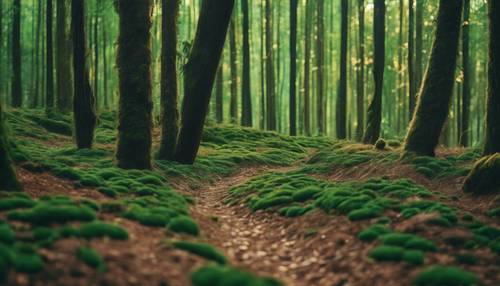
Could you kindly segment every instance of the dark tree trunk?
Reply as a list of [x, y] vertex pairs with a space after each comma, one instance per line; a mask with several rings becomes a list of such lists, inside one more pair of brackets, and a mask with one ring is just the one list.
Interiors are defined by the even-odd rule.
[[290, 135], [293, 136], [297, 135], [297, 99], [296, 95], [297, 81], [297, 24], [298, 0], [290, 0], [290, 30], [291, 28], [290, 37], [290, 105], [289, 107]]
[[99, 97], [100, 99], [99, 90], [99, 46], [98, 33], [100, 6], [100, 0], [97, 0], [95, 4], [95, 11], [93, 27], [93, 32], [92, 37], [93, 35], [94, 57], [94, 66], [93, 89], [96, 102], [96, 108], [99, 108]]
[[317, 127], [319, 135], [323, 135], [325, 131], [325, 108], [326, 102], [324, 96], [324, 0], [317, 0], [317, 30], [316, 45], [317, 75], [317, 96], [316, 100], [317, 110]]
[[182, 116], [181, 127], [176, 154], [176, 161], [186, 164], [193, 164], [199, 148], [205, 120], [210, 100], [210, 96], [219, 64], [230, 20], [234, 5], [235, 0], [203, 0], [197, 30], [192, 49], [191, 50], [188, 61], [184, 68], [184, 100], [182, 108]]
[[13, 70], [12, 79], [12, 85], [11, 89], [12, 95], [12, 106], [17, 108], [22, 106], [23, 100], [22, 94], [21, 63], [21, 0], [14, 0], [13, 5], [12, 40], [12, 72]]
[[119, 19], [119, 30], [117, 54], [117, 66], [119, 73], [119, 89], [120, 95], [117, 152], [116, 156], [119, 168], [130, 169], [151, 169], [152, 121], [152, 100], [151, 95], [152, 91], [151, 74], [151, 31], [152, 0], [139, 1], [129, 0], [121, 0], [116, 2]]
[[415, 59], [414, 68], [415, 92], [416, 94], [421, 84], [422, 79], [423, 59], [423, 20], [424, 4], [425, 0], [416, 0], [416, 11], [415, 15], [416, 19], [415, 28]]
[[470, 130], [469, 126], [470, 116], [471, 88], [471, 80], [470, 55], [470, 39], [469, 35], [470, 29], [470, 16], [470, 0], [464, 0], [463, 28], [462, 29], [462, 55], [463, 77], [462, 103], [461, 126], [461, 133], [459, 139], [459, 144], [464, 147], [468, 147], [469, 143], [469, 136]]
[[17, 190], [21, 189], [21, 188], [17, 180], [17, 178], [9, 152], [9, 146], [7, 137], [4, 125], [4, 121], [3, 117], [2, 106], [0, 102], [0, 191], [10, 191]]
[[93, 143], [94, 131], [96, 125], [95, 102], [90, 84], [88, 68], [86, 64], [86, 47], [84, 13], [85, 9], [84, 0], [72, 0], [71, 9], [72, 21], [71, 23], [73, 39], [73, 64], [74, 86], [73, 111], [74, 113], [75, 133], [76, 144], [79, 149], [91, 148]]
[[276, 130], [276, 98], [274, 66], [273, 51], [273, 38], [272, 21], [272, 17], [271, 0], [265, 0], [265, 33], [266, 39], [265, 43], [266, 75], [266, 114], [267, 130]]
[[[40, 50], [41, 42], [40, 38], [41, 36], [41, 29], [42, 7], [42, 0], [37, 0], [37, 7], [36, 30], [36, 58], [35, 81], [35, 88], [33, 96], [33, 102], [32, 107], [36, 108], [39, 106], [41, 94], [40, 96], [40, 81], [43, 81], [43, 76], [41, 79], [40, 70], [40, 59], [43, 55], [42, 56]], [[69, 97], [73, 96], [70, 93]]]
[[490, 22], [489, 31], [490, 38], [489, 51], [489, 69], [488, 76], [489, 82], [488, 89], [487, 104], [486, 127], [484, 154], [487, 155], [500, 152], [500, 2], [495, 0], [489, 0], [489, 18]]
[[411, 123], [404, 146], [404, 150], [406, 154], [412, 154], [424, 156], [435, 156], [435, 149], [438, 144], [440, 135], [449, 112], [450, 104], [453, 92], [454, 79], [460, 34], [461, 20], [463, 3], [462, 0], [451, 1], [445, 0], [440, 0], [439, 7], [436, 32], [429, 63], [419, 96], [414, 116]]
[[73, 93], [72, 86], [71, 57], [71, 41], [68, 29], [68, 19], [67, 14], [70, 1], [68, 0], [57, 0], [57, 75], [57, 107], [60, 112], [67, 112], [71, 111], [72, 100], [71, 99]]
[[250, 38], [249, 31], [250, 27], [249, 18], [249, 11], [248, 0], [242, 0], [243, 24], [243, 65], [242, 88], [242, 114], [241, 125], [251, 127], [253, 124], [252, 112], [251, 89], [251, 80], [250, 57]]
[[53, 110], [54, 106], [54, 73], [53, 62], [54, 64], [53, 55], [53, 20], [53, 4], [52, 0], [47, 0], [46, 5], [46, 51], [46, 74], [47, 78], [46, 89], [46, 111], [49, 112]]
[[357, 127], [356, 136], [357, 140], [361, 140], [364, 132], [364, 92], [365, 84], [364, 80], [365, 64], [365, 38], [365, 4], [364, 0], [358, 0], [358, 21], [359, 25], [358, 42], [358, 59], [357, 80], [357, 96], [356, 100], [357, 108]]
[[104, 17], [100, 20], [102, 21], [101, 26], [101, 32], [103, 44], [103, 49], [102, 53], [103, 61], [103, 99], [104, 108], [107, 109], [109, 108], [108, 86], [108, 60], [107, 56], [108, 44], [108, 36], [106, 22], [106, 18]]
[[409, 106], [410, 110], [409, 111], [411, 117], [414, 113], [416, 98], [415, 76], [414, 71], [414, 58], [415, 48], [414, 50], [415, 36], [414, 30], [415, 25], [414, 8], [413, 9], [414, 4], [414, 0], [409, 0], [409, 16], [408, 23], [409, 27], [408, 32], [408, 67], [409, 89]]
[[338, 106], [337, 107], [337, 139], [345, 139], [347, 135], [346, 125], [347, 115], [347, 56], [348, 34], [348, 0], [341, 0], [341, 45], [340, 68], [340, 79], [339, 92], [337, 102]]
[[221, 56], [220, 65], [219, 65], [216, 76], [215, 91], [215, 96], [216, 122], [220, 124], [221, 123], [223, 123], [224, 116], [223, 115], [224, 111], [223, 104], [223, 83], [224, 79], [223, 68], [223, 63], [222, 65], [223, 59], [221, 54]]
[[177, 75], [177, 39], [179, 8], [180, 3], [179, 0], [162, 0], [162, 51], [161, 74], [161, 112], [162, 136], [160, 145], [159, 158], [166, 160], [173, 160], [177, 143], [177, 138], [179, 130], [178, 92]]
[[367, 113], [367, 125], [364, 136], [363, 141], [366, 144], [374, 144], [379, 139], [381, 126], [382, 108], [383, 85], [385, 61], [385, 0], [375, 0], [374, 5], [374, 61], [373, 70], [375, 86], [375, 93], [373, 97]]
[[236, 34], [235, 14], [231, 19], [230, 26], [230, 36], [229, 34], [230, 42], [230, 72], [231, 76], [230, 89], [230, 115], [231, 123], [236, 124], [238, 121], [238, 98], [237, 87], [238, 82], [237, 59]]

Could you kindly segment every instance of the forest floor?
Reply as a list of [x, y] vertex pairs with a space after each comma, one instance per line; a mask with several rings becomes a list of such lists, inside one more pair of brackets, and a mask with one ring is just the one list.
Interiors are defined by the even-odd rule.
[[93, 151], [73, 149], [69, 129], [70, 119], [64, 116], [48, 117], [37, 111], [11, 111], [7, 115], [13, 141], [13, 152], [24, 193], [0, 193], [0, 280], [9, 285], [162, 285], [179, 286], [354, 285], [500, 285], [500, 196], [475, 196], [463, 193], [461, 187], [464, 177], [479, 153], [468, 149], [441, 149], [437, 158], [418, 157], [403, 161], [399, 157], [399, 141], [389, 141], [385, 150], [376, 150], [371, 146], [320, 138], [291, 137], [232, 126], [207, 126], [199, 159], [193, 167], [155, 160], [154, 171], [123, 171], [112, 166], [115, 133], [114, 114], [103, 114], [96, 135], [96, 146]]

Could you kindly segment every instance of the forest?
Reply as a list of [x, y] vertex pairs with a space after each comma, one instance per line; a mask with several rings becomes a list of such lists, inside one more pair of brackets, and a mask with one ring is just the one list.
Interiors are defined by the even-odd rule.
[[364, 286], [500, 286], [500, 0], [0, 0], [0, 285], [40, 286], [45, 285], [267, 286]]

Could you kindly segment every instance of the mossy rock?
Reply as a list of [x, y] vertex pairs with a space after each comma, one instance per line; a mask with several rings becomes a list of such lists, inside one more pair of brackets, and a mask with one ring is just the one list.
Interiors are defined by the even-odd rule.
[[413, 285], [418, 286], [467, 286], [480, 285], [480, 281], [474, 273], [466, 271], [460, 268], [451, 266], [442, 266], [437, 265], [426, 268], [422, 271], [418, 275], [414, 280]]
[[258, 277], [253, 274], [231, 267], [217, 266], [208, 266], [196, 270], [191, 276], [191, 281], [194, 286], [281, 286], [282, 284], [277, 280], [270, 278], [264, 278]]
[[219, 251], [212, 246], [208, 244], [202, 243], [198, 243], [183, 241], [175, 241], [171, 243], [175, 248], [183, 250], [193, 254], [218, 263], [218, 264], [225, 265], [228, 261], [226, 257]]
[[496, 153], [496, 154], [489, 156], [483, 158], [476, 162], [474, 166], [464, 182], [463, 191], [479, 195], [482, 194], [498, 193], [500, 190], [500, 153]]

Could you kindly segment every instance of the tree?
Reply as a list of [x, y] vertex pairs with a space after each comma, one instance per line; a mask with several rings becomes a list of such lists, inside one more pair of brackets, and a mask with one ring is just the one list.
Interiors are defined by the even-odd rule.
[[49, 112], [53, 110], [54, 104], [54, 83], [53, 79], [54, 75], [53, 62], [54, 64], [53, 55], [53, 36], [52, 38], [53, 30], [52, 31], [53, 23], [53, 9], [52, 0], [47, 0], [46, 5], [46, 67], [46, 77], [47, 75], [46, 84], [46, 111]]
[[68, 7], [70, 2], [67, 0], [57, 0], [57, 54], [56, 60], [57, 64], [56, 77], [57, 75], [57, 109], [61, 112], [69, 112], [71, 109], [71, 97], [73, 93], [72, 86], [71, 57], [71, 42], [68, 30], [68, 19], [67, 15]]
[[12, 106], [17, 108], [22, 106], [23, 100], [22, 92], [21, 73], [22, 69], [21, 64], [22, 64], [21, 57], [21, 0], [13, 0], [13, 5], [12, 36], [12, 72], [13, 70], [12, 79]]
[[251, 89], [251, 77], [250, 54], [250, 37], [249, 32], [250, 28], [249, 19], [249, 9], [248, 0], [242, 0], [241, 3], [242, 7], [243, 19], [243, 65], [242, 88], [242, 108], [241, 125], [251, 127], [253, 124], [252, 112]]
[[500, 1], [489, 0], [489, 33], [490, 37], [489, 48], [488, 81], [487, 106], [484, 155], [487, 155], [496, 153], [500, 153]]
[[381, 126], [382, 112], [382, 102], [384, 78], [385, 58], [385, 0], [375, 0], [374, 5], [374, 58], [373, 71], [375, 86], [375, 93], [368, 109], [367, 118], [367, 125], [364, 136], [363, 141], [366, 144], [374, 144], [379, 139]]
[[317, 84], [316, 88], [317, 90], [317, 103], [316, 101], [317, 109], [317, 126], [318, 132], [321, 136], [325, 131], [325, 108], [326, 102], [324, 96], [324, 57], [325, 59], [324, 50], [324, 18], [324, 0], [316, 0], [317, 8], [317, 26], [316, 49], [317, 71]]
[[237, 91], [238, 85], [237, 55], [236, 38], [236, 33], [235, 14], [231, 19], [229, 31], [229, 35], [230, 41], [229, 39], [230, 51], [230, 73], [231, 77], [230, 88], [230, 115], [231, 123], [235, 124], [238, 120], [238, 95]]
[[298, 0], [291, 0], [290, 3], [290, 61], [290, 109], [289, 113], [290, 129], [290, 135], [293, 136], [297, 135], [297, 102], [296, 98], [297, 78], [297, 20]]
[[152, 100], [151, 95], [152, 91], [151, 74], [151, 55], [150, 30], [152, 26], [151, 14], [152, 4], [151, 0], [136, 1], [132, 0], [120, 0], [115, 2], [119, 16], [119, 31], [116, 63], [119, 73], [119, 90], [120, 96], [119, 100], [118, 133], [117, 151], [116, 155], [118, 166], [124, 169], [151, 169], [152, 122]]
[[100, 99], [99, 90], [99, 44], [98, 35], [99, 17], [101, 2], [101, 0], [96, 0], [95, 6], [95, 10], [93, 20], [93, 30], [92, 34], [93, 38], [94, 58], [94, 67], [93, 88], [94, 94], [96, 101], [96, 108], [100, 107], [99, 106], [99, 97]]
[[179, 128], [178, 94], [177, 81], [177, 37], [179, 9], [180, 4], [179, 0], [162, 0], [162, 36], [161, 89], [161, 113], [162, 135], [159, 154], [159, 159], [171, 160], [174, 158]]
[[9, 191], [14, 190], [19, 190], [20, 188], [19, 182], [17, 180], [16, 172], [15, 172], [9, 152], [9, 147], [8, 140], [5, 128], [1, 102], [0, 104], [0, 190], [5, 190]]
[[415, 43], [415, 35], [414, 30], [415, 24], [414, 7], [414, 0], [409, 0], [409, 17], [408, 22], [409, 20], [408, 39], [408, 67], [409, 89], [409, 98], [410, 116], [412, 116], [414, 112], [416, 99], [416, 93], [414, 61], [415, 49], [414, 47]]
[[459, 134], [459, 144], [464, 147], [468, 147], [470, 129], [469, 131], [471, 88], [471, 83], [470, 76], [471, 78], [470, 57], [470, 22], [469, 24], [470, 18], [470, 0], [464, 0], [463, 24], [462, 33], [462, 63], [463, 77], [462, 96], [462, 100], [461, 129], [461, 134]]
[[448, 115], [453, 89], [460, 32], [463, 1], [461, 0], [454, 1], [440, 0], [439, 4], [436, 33], [426, 74], [419, 95], [415, 113], [411, 122], [404, 146], [404, 150], [405, 154], [413, 154], [423, 156], [434, 156], [436, 147], [445, 122]]
[[415, 93], [420, 86], [422, 79], [422, 72], [423, 66], [422, 68], [423, 54], [423, 15], [425, 4], [424, 6], [426, 0], [416, 0], [415, 21], [415, 58], [414, 69]]
[[265, 39], [265, 49], [266, 71], [265, 70], [266, 78], [266, 114], [267, 130], [276, 130], [276, 95], [274, 67], [273, 52], [273, 40], [272, 21], [272, 17], [271, 0], [265, 0]]
[[219, 65], [216, 76], [215, 91], [215, 104], [216, 122], [218, 123], [222, 123], [224, 118], [223, 113], [224, 115], [223, 100], [223, 93], [224, 95], [223, 88], [224, 68], [222, 63], [223, 59], [221, 54], [221, 56], [220, 65]]
[[364, 80], [365, 64], [365, 41], [364, 37], [365, 21], [365, 5], [364, 0], [358, 0], [358, 23], [359, 27], [358, 38], [358, 56], [357, 83], [357, 95], [356, 99], [357, 111], [357, 127], [356, 136], [358, 140], [361, 140], [364, 132], [364, 96], [365, 84]]
[[304, 120], [303, 124], [304, 130], [305, 135], [310, 136], [311, 134], [310, 112], [311, 108], [310, 99], [310, 78], [311, 46], [312, 14], [313, 10], [311, 6], [314, 2], [310, 0], [306, 0], [306, 9], [305, 30], [304, 65], [304, 81], [303, 110], [303, 114]]
[[347, 136], [346, 122], [347, 120], [347, 56], [348, 34], [348, 0], [341, 0], [341, 45], [340, 68], [340, 75], [339, 92], [337, 100], [337, 139], [345, 139]]
[[199, 147], [205, 120], [208, 109], [212, 89], [219, 64], [226, 36], [234, 5], [235, 0], [204, 0], [202, 3], [195, 39], [187, 62], [184, 68], [184, 99], [182, 109], [181, 128], [175, 158], [176, 161], [186, 164], [190, 164], [194, 163]]
[[84, 12], [85, 11], [84, 0], [72, 0], [71, 9], [72, 20], [71, 24], [73, 43], [73, 57], [74, 91], [73, 106], [76, 144], [79, 149], [91, 148], [93, 143], [94, 131], [96, 124], [95, 105], [95, 101], [90, 84], [88, 68], [86, 62], [86, 46]]

